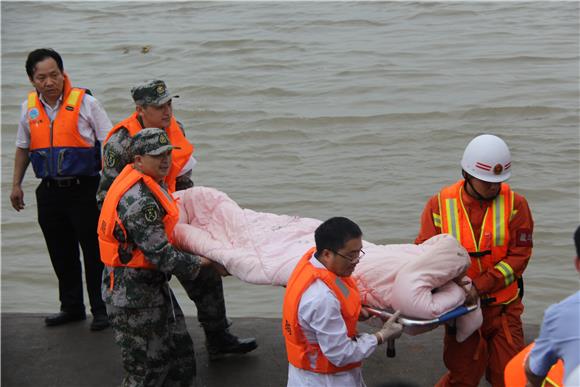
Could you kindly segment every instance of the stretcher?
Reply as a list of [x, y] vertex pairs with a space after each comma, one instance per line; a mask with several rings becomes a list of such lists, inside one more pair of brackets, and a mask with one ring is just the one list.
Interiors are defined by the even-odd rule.
[[[441, 324], [448, 322], [473, 311], [479, 306], [473, 305], [468, 306], [462, 305], [434, 319], [415, 319], [403, 316], [398, 316], [398, 322], [403, 325], [403, 332], [410, 335], [415, 335], [429, 331], [436, 328]], [[394, 313], [394, 310], [384, 310], [374, 308], [364, 305], [371, 315], [379, 318], [384, 321], [388, 320]], [[394, 340], [389, 340], [387, 344], [387, 357], [395, 357], [396, 354]]]

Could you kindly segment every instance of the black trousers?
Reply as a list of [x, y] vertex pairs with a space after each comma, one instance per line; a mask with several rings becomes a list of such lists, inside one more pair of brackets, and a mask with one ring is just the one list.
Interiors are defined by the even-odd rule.
[[215, 269], [211, 267], [202, 267], [197, 277], [193, 280], [179, 280], [186, 291], [190, 299], [194, 301], [197, 309], [197, 316], [199, 321], [205, 332], [221, 332], [229, 327], [227, 321], [222, 279]]
[[52, 180], [43, 180], [36, 190], [38, 213], [38, 220], [44, 236], [52, 264], [59, 282], [59, 296], [62, 311], [71, 312], [80, 312], [85, 310], [83, 298], [82, 267], [80, 257], [79, 244], [82, 249], [87, 290], [93, 315], [107, 312], [101, 297], [100, 287], [103, 265], [100, 259], [97, 232], [97, 226], [99, 214], [96, 202], [96, 192], [99, 182], [99, 176], [93, 177], [80, 177], [65, 184], [59, 183]]

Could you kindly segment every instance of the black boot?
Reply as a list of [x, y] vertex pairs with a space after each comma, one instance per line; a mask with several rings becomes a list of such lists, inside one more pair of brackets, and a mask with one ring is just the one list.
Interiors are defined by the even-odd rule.
[[257, 343], [255, 338], [245, 338], [241, 339], [231, 334], [227, 328], [223, 330], [214, 332], [206, 332], [206, 347], [210, 360], [217, 360], [229, 354], [244, 354], [254, 350], [258, 347]]
[[90, 330], [93, 331], [100, 331], [105, 329], [110, 326], [110, 324], [106, 312], [102, 312], [98, 313], [95, 313], [93, 319], [93, 320], [90, 325]]

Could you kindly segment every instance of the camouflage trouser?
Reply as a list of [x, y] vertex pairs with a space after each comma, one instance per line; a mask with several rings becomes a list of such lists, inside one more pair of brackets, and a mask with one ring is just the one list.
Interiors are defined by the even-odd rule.
[[120, 346], [124, 368], [126, 375], [122, 383], [122, 387], [168, 387], [172, 386], [187, 387], [193, 385], [196, 372], [195, 357], [192, 339], [187, 331], [183, 314], [172, 293], [173, 303], [173, 308], [168, 296], [166, 305], [149, 308], [119, 308], [107, 303], [107, 311], [113, 330], [116, 343]]
[[223, 290], [222, 279], [220, 275], [211, 267], [202, 267], [197, 277], [193, 280], [180, 280], [190, 299], [193, 300], [197, 308], [198, 320], [206, 332], [211, 332], [222, 331], [228, 327]]

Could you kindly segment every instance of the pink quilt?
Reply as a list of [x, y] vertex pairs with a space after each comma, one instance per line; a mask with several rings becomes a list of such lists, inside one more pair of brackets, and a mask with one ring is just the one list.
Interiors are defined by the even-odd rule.
[[[180, 208], [180, 223], [176, 226], [174, 234], [176, 247], [203, 256], [220, 263], [233, 275], [243, 281], [254, 284], [285, 285], [299, 259], [314, 244], [314, 230], [322, 222], [316, 219], [258, 212], [240, 207], [224, 193], [208, 187], [196, 187], [176, 193]], [[422, 244], [377, 245], [364, 240], [363, 247], [366, 254], [357, 267], [353, 275], [357, 282], [363, 303], [376, 308], [394, 308], [407, 317], [423, 319], [435, 318], [463, 304], [465, 300], [465, 291], [452, 280], [464, 274], [470, 262], [467, 252], [452, 236], [444, 234], [436, 236]], [[461, 341], [478, 328], [482, 320], [480, 308], [457, 319], [458, 332], [457, 339]]]

